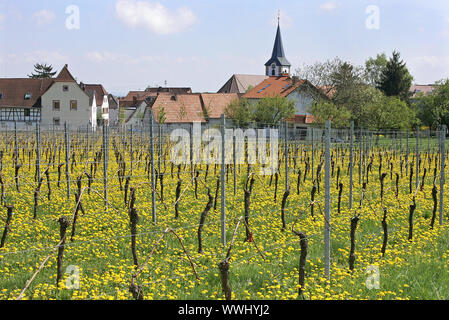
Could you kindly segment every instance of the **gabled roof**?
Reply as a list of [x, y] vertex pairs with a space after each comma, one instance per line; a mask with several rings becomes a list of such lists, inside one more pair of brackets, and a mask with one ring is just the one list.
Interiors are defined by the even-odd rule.
[[90, 93], [88, 92], [95, 92], [95, 94], [97, 106], [102, 106], [103, 102], [103, 99], [106, 94], [107, 97], [108, 93], [101, 84], [82, 84], [81, 87], [85, 89], [84, 90], [90, 97]]
[[290, 62], [286, 59], [283, 46], [280, 28], [280, 25], [278, 24], [277, 32], [273, 49], [272, 56], [265, 65], [266, 66], [270, 66], [273, 62], [277, 64], [277, 65], [286, 66], [291, 66]]
[[201, 97], [205, 111], [209, 119], [219, 119], [225, 112], [226, 107], [233, 101], [239, 99], [239, 95], [235, 93], [226, 94], [222, 93], [215, 93], [217, 94], [209, 93], [202, 93]]
[[159, 116], [160, 111], [164, 108], [166, 123], [185, 123], [200, 122], [205, 123], [204, 113], [202, 107], [200, 94], [189, 94], [177, 95], [159, 94], [152, 106], [156, 123]]
[[131, 103], [135, 101], [140, 102], [138, 101], [142, 101], [149, 97], [153, 97], [157, 96], [157, 93], [155, 92], [139, 91], [130, 91], [127, 95], [126, 97], [118, 99], [120, 100], [120, 103]]
[[[48, 78], [41, 79], [23, 78], [5, 78], [0, 80], [0, 94], [3, 96], [0, 100], [0, 107], [11, 107], [30, 108], [35, 106], [39, 106], [41, 96], [53, 83], [54, 79]], [[25, 94], [30, 94], [30, 99], [25, 99]]]
[[145, 91], [145, 92], [158, 93], [162, 93], [181, 94], [187, 94], [192, 93], [192, 89], [189, 87], [148, 87]]
[[76, 82], [75, 78], [72, 76], [68, 69], [68, 65], [66, 64], [55, 79], [54, 80], [54, 81], [59, 82]]
[[256, 75], [238, 74], [234, 74], [218, 92], [219, 93], [235, 93], [242, 94], [246, 93], [249, 87], [255, 87], [263, 81], [268, 78], [268, 76], [262, 75]]
[[279, 77], [270, 77], [265, 80], [247, 93], [242, 97], [252, 99], [258, 99], [266, 97], [271, 97], [278, 96], [285, 97], [302, 85], [306, 84], [306, 80], [299, 80], [295, 82], [288, 76], [281, 76]]

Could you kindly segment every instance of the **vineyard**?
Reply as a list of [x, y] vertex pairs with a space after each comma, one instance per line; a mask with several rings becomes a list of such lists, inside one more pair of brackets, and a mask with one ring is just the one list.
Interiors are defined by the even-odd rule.
[[[108, 299], [241, 299], [447, 299], [449, 290], [449, 241], [447, 188], [443, 189], [447, 155], [443, 132], [374, 132], [363, 130], [326, 130], [318, 128], [301, 133], [280, 129], [278, 169], [269, 175], [260, 175], [259, 165], [237, 164], [174, 164], [169, 157], [174, 144], [163, 125], [147, 128], [100, 129], [96, 132], [38, 127], [27, 130], [5, 130], [0, 133], [1, 240], [0, 251], [0, 299], [62, 299], [85, 300]], [[249, 141], [243, 143], [247, 152]]]

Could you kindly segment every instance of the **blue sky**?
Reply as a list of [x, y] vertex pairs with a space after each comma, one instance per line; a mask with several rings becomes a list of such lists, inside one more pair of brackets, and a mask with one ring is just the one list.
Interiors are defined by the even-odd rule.
[[[294, 69], [302, 65], [337, 57], [360, 65], [369, 57], [385, 51], [389, 56], [394, 49], [400, 51], [417, 83], [424, 84], [449, 77], [449, 1], [445, 0], [334, 0], [275, 0], [271, 1], [249, 0], [175, 0], [94, 0], [44, 0], [37, 1], [21, 0], [0, 0], [0, 77], [24, 77], [32, 71], [34, 62], [48, 62], [58, 70], [67, 63], [73, 75], [80, 81], [87, 83], [102, 83], [108, 91], [117, 94], [124, 94], [129, 90], [143, 89], [148, 85], [164, 85], [165, 80], [169, 86], [189, 86], [195, 91], [217, 91], [233, 73], [264, 74], [264, 64], [270, 57], [275, 36], [277, 12], [281, 9], [281, 25], [285, 52]], [[74, 4], [79, 10], [79, 29], [68, 30], [66, 8]], [[366, 10], [368, 6], [376, 6], [379, 11], [379, 29], [368, 29], [365, 24], [370, 15]]]

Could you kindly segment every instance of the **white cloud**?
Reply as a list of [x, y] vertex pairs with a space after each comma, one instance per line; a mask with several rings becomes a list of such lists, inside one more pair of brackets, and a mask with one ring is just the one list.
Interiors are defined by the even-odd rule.
[[337, 10], [338, 4], [334, 1], [329, 1], [320, 5], [320, 9], [323, 11], [330, 12], [335, 10], [336, 8]]
[[52, 11], [45, 9], [41, 9], [43, 10], [38, 11], [33, 14], [33, 16], [36, 21], [38, 25], [42, 25], [51, 23], [56, 17], [55, 13]]
[[116, 14], [119, 20], [120, 20], [126, 25], [134, 28], [139, 27], [143, 27], [157, 34], [171, 34], [181, 32], [195, 24], [198, 21], [196, 15], [187, 7], [182, 7], [172, 11], [168, 9], [158, 2], [154, 2], [130, 0], [118, 0], [116, 3]]

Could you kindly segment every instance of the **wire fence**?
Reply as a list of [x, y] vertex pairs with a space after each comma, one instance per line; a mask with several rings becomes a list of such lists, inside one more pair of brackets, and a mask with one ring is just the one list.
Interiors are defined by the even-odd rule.
[[[331, 278], [332, 250], [332, 216], [344, 206], [355, 215], [362, 211], [364, 198], [374, 213], [377, 205], [384, 206], [383, 193], [388, 192], [407, 194], [415, 200], [418, 190], [426, 185], [439, 186], [438, 223], [443, 226], [445, 208], [446, 130], [444, 126], [438, 131], [419, 131], [412, 132], [388, 130], [377, 131], [354, 128], [353, 122], [349, 129], [332, 129], [329, 121], [324, 128], [313, 127], [301, 128], [283, 123], [277, 126], [263, 125], [242, 129], [226, 123], [225, 117], [216, 125], [192, 124], [179, 126], [174, 133], [172, 125], [157, 125], [151, 116], [149, 125], [140, 127], [103, 128], [93, 131], [87, 126], [83, 129], [72, 130], [66, 125], [62, 128], [37, 126], [32, 130], [28, 129], [1, 130], [0, 135], [0, 171], [1, 203], [7, 205], [19, 201], [21, 208], [29, 208], [35, 216], [22, 216], [12, 222], [3, 218], [4, 242], [8, 233], [28, 228], [36, 224], [56, 226], [61, 213], [69, 214], [83, 204], [83, 218], [107, 219], [114, 214], [126, 221], [130, 208], [131, 189], [137, 190], [137, 205], [144, 202], [146, 206], [139, 208], [150, 227], [130, 234], [127, 226], [122, 224], [114, 236], [94, 238], [56, 245], [59, 239], [56, 232], [50, 230], [47, 240], [48, 245], [36, 246], [31, 238], [21, 241], [22, 249], [11, 249], [7, 246], [0, 253], [0, 260], [15, 256], [26, 256], [34, 252], [45, 253], [56, 248], [80, 247], [114, 240], [121, 241], [163, 234], [166, 227], [172, 224], [175, 232], [187, 232], [200, 226], [194, 221], [183, 224], [169, 220], [166, 215], [181, 203], [206, 203], [207, 192], [214, 195], [216, 218], [201, 225], [218, 231], [223, 250], [229, 245], [230, 227], [236, 224], [243, 209], [235, 204], [243, 205], [249, 181], [253, 178], [267, 191], [275, 187], [273, 203], [263, 206], [254, 201], [251, 219], [278, 215], [282, 205], [282, 213], [290, 217], [289, 225], [299, 215], [307, 215], [318, 209], [320, 214], [314, 230], [306, 230], [310, 234], [323, 236], [324, 273], [327, 279]], [[342, 188], [342, 177], [347, 178], [348, 185], [344, 194], [340, 191], [337, 199], [330, 197]], [[83, 201], [81, 186], [86, 187], [85, 194], [91, 201]], [[311, 199], [304, 202], [304, 193], [309, 193], [312, 187]], [[298, 241], [287, 241], [272, 250]], [[224, 251], [218, 250], [214, 255], [217, 259]], [[383, 185], [386, 176], [390, 185]], [[237, 264], [251, 259], [244, 257]], [[290, 194], [295, 200], [286, 201]], [[117, 229], [121, 223], [114, 222]]]

